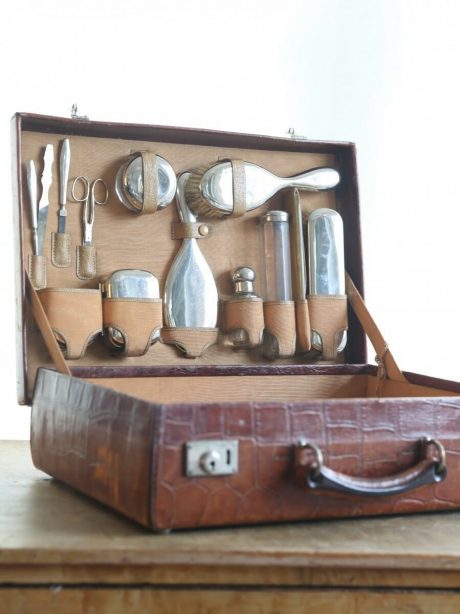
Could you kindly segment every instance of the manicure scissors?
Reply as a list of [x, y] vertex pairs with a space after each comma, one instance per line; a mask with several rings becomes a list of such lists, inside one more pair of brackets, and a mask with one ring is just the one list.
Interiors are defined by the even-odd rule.
[[[82, 220], [83, 222], [83, 240], [82, 245], [86, 246], [90, 246], [92, 242], [92, 237], [95, 209], [95, 205], [106, 205], [108, 201], [108, 189], [106, 184], [100, 177], [91, 182], [85, 176], [78, 176], [73, 181], [71, 193], [74, 201], [84, 203]], [[77, 197], [75, 190], [77, 183], [84, 187], [82, 196]], [[105, 197], [99, 201], [96, 194], [98, 184], [100, 184], [99, 193], [103, 192]]]

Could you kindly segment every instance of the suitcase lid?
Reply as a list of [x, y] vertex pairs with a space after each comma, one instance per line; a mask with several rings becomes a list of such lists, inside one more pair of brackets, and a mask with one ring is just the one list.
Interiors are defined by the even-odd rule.
[[[256, 163], [281, 176], [289, 176], [317, 166], [331, 166], [339, 171], [341, 179], [337, 189], [327, 192], [302, 194], [301, 199], [303, 212], [320, 207], [335, 208], [341, 215], [344, 223], [345, 267], [359, 291], [363, 292], [363, 277], [355, 144], [346, 142], [313, 141], [295, 137], [284, 138], [185, 128], [92, 121], [19, 113], [12, 118], [13, 188], [16, 258], [18, 397], [20, 403], [30, 402], [37, 367], [53, 365], [49, 350], [52, 344], [45, 342], [32, 316], [30, 305], [35, 293], [28, 287], [26, 270], [32, 249], [32, 238], [29, 199], [27, 191], [26, 163], [33, 158], [39, 178], [43, 169], [43, 152], [46, 144], [53, 143], [55, 152], [45, 242], [45, 254], [47, 262], [48, 287], [98, 288], [100, 279], [120, 268], [136, 268], [152, 271], [159, 278], [162, 295], [166, 276], [180, 242], [171, 239], [171, 224], [178, 219], [175, 203], [151, 215], [134, 215], [121, 205], [114, 192], [115, 173], [132, 151], [149, 150], [166, 157], [176, 174], [220, 158], [237, 158]], [[65, 360], [56, 355], [74, 376], [85, 377], [97, 375], [108, 377], [185, 373], [208, 375], [225, 370], [244, 375], [249, 364], [275, 374], [281, 369], [307, 364], [302, 354], [271, 362], [251, 352], [214, 348], [192, 361], [170, 345], [155, 344], [145, 356], [125, 358], [111, 355], [102, 344], [96, 343], [89, 347], [84, 357], [78, 360]], [[72, 265], [66, 269], [54, 267], [50, 263], [51, 233], [57, 232], [59, 199], [59, 154], [61, 141], [70, 138], [71, 156], [69, 183], [78, 175], [103, 178], [109, 189], [109, 205], [95, 212], [94, 241], [98, 255], [98, 269], [95, 279], [83, 281], [75, 276], [75, 249], [82, 241], [81, 207], [72, 201], [68, 190], [68, 229], [72, 236]], [[259, 247], [255, 243], [257, 219], [268, 210], [282, 208], [281, 194], [277, 194], [265, 205], [238, 220], [209, 219], [213, 232], [199, 244], [213, 272], [220, 296], [232, 295], [230, 272], [239, 265], [251, 263], [258, 274], [260, 267]], [[344, 363], [361, 364], [366, 362], [365, 336], [353, 313], [349, 312], [348, 342], [343, 357]]]

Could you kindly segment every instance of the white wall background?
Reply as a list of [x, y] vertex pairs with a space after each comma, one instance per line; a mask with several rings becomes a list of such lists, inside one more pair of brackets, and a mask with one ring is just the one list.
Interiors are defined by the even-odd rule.
[[458, 33], [460, 6], [458, 0], [279, 0], [219, 2], [215, 0], [173, 1], [132, 0], [128, 3], [105, 0], [16, 0], [3, 6], [0, 45], [2, 93], [0, 97], [0, 184], [3, 188], [0, 257], [2, 263], [0, 376], [1, 380], [0, 438], [28, 438], [29, 410], [16, 407], [15, 394], [13, 257], [11, 221], [9, 118], [16, 110], [68, 116], [73, 102], [92, 119], [190, 126], [282, 135], [293, 125], [297, 133], [316, 139], [349, 140], [357, 142], [362, 206], [362, 224], [367, 303], [403, 369], [460, 381], [459, 347], [460, 343], [460, 197], [458, 183], [460, 164], [460, 37]]

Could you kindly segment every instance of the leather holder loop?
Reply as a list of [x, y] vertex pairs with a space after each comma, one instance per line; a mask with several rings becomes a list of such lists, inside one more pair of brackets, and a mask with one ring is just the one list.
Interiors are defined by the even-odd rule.
[[48, 320], [37, 292], [33, 286], [30, 277], [25, 270], [26, 289], [27, 297], [29, 298], [35, 320], [54, 364], [59, 372], [69, 375], [71, 374], [70, 369], [66, 362], [61, 348], [57, 342]]
[[[264, 343], [264, 353], [268, 358], [273, 359], [292, 356], [295, 352], [296, 346], [295, 302], [291, 301], [269, 301], [264, 303], [264, 318], [265, 322]], [[272, 347], [272, 340], [276, 342], [277, 348]], [[267, 347], [271, 348], [267, 353]]]
[[256, 347], [262, 343], [264, 324], [263, 302], [261, 298], [257, 297], [249, 297], [245, 298], [235, 298], [227, 300], [224, 304], [224, 310], [225, 332], [230, 333], [233, 331], [242, 329], [246, 331], [248, 335], [248, 343], [244, 346], [249, 348]]
[[309, 295], [308, 299], [311, 331], [317, 333], [321, 339], [322, 345], [322, 359], [329, 361], [334, 361], [337, 357], [337, 349], [341, 334], [348, 329], [347, 316], [347, 299], [346, 295]]
[[102, 313], [101, 294], [99, 290], [89, 289], [48, 288], [37, 293], [51, 328], [57, 340], [65, 344], [65, 355], [67, 359], [78, 359], [83, 356], [88, 346], [102, 330]]
[[33, 254], [28, 256], [28, 271], [30, 279], [32, 284], [35, 289], [39, 289], [46, 288], [47, 283], [46, 260], [45, 256], [37, 255]]
[[78, 279], [85, 280], [93, 279], [96, 275], [96, 259], [97, 255], [95, 246], [91, 245], [79, 245], [77, 248], [77, 257], [76, 272]]
[[296, 328], [296, 353], [305, 353], [311, 349], [311, 340], [310, 319], [308, 301], [305, 299], [300, 301], [296, 301], [295, 306]]
[[189, 238], [200, 239], [208, 237], [212, 233], [212, 228], [209, 224], [200, 222], [173, 222], [172, 227], [172, 240], [178, 239], [180, 240]]
[[124, 344], [120, 349], [120, 353], [125, 356], [141, 356], [147, 353], [155, 338], [159, 336], [159, 331], [162, 325], [162, 299], [109, 298], [104, 298], [102, 306], [103, 310], [103, 323], [105, 334], [107, 334], [107, 329], [112, 328], [117, 330], [123, 338]]
[[51, 261], [53, 265], [58, 268], [68, 268], [71, 264], [71, 235], [68, 233], [60, 233], [52, 232], [52, 238]]
[[158, 204], [157, 198], [158, 192], [158, 180], [157, 159], [155, 153], [145, 152], [139, 152], [142, 158], [143, 174], [143, 203], [140, 213], [152, 214], [156, 212]]
[[187, 358], [195, 358], [203, 355], [206, 350], [217, 342], [219, 328], [198, 328], [176, 327], [164, 327], [161, 331], [161, 336], [160, 338], [162, 343], [174, 345], [184, 352]]

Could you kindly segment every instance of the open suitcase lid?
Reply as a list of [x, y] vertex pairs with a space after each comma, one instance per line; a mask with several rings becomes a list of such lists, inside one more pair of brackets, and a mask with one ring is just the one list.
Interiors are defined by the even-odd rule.
[[[258, 163], [284, 177], [318, 166], [331, 166], [339, 171], [342, 180], [334, 191], [302, 194], [302, 211], [320, 207], [335, 208], [341, 215], [344, 223], [345, 267], [359, 292], [363, 291], [363, 280], [355, 146], [351, 143], [316, 141], [297, 138], [280, 138], [185, 128], [100, 122], [19, 113], [12, 120], [14, 218], [16, 254], [18, 397], [20, 403], [30, 403], [36, 368], [59, 363], [74, 375], [87, 378], [97, 373], [106, 377], [120, 377], [191, 372], [208, 375], [229, 370], [236, 375], [259, 369], [276, 373], [308, 365], [302, 354], [273, 362], [241, 351], [212, 349], [194, 360], [187, 359], [173, 347], [158, 343], [143, 357], [122, 359], [113, 356], [100, 344], [93, 344], [81, 360], [63, 361], [59, 349], [52, 339], [45, 343], [32, 315], [30, 305], [34, 304], [35, 320], [41, 307], [35, 292], [27, 283], [28, 256], [32, 253], [32, 238], [26, 175], [26, 161], [34, 159], [39, 177], [43, 167], [43, 151], [46, 144], [53, 143], [55, 152], [48, 219], [45, 240], [45, 254], [48, 265], [48, 287], [97, 288], [100, 280], [119, 268], [134, 268], [152, 270], [159, 279], [162, 296], [166, 274], [180, 245], [171, 239], [171, 224], [178, 219], [174, 203], [152, 216], [134, 216], [119, 203], [114, 191], [115, 175], [120, 165], [133, 151], [150, 150], [166, 157], [177, 174], [210, 160], [232, 157]], [[72, 238], [72, 265], [67, 269], [54, 268], [50, 263], [51, 233], [57, 231], [57, 213], [59, 205], [59, 145], [66, 136], [70, 139], [72, 154], [69, 183], [78, 175], [103, 178], [109, 189], [109, 205], [96, 212], [94, 240], [99, 255], [97, 276], [90, 281], [80, 281], [75, 274], [75, 246], [81, 243], [81, 209], [68, 200], [68, 223]], [[231, 296], [230, 271], [257, 258], [258, 246], [243, 236], [233, 249], [231, 233], [244, 235], [242, 222], [211, 219], [213, 232], [200, 246], [213, 271], [220, 296]], [[349, 310], [348, 340], [342, 361], [351, 365], [366, 363], [365, 335], [353, 312]], [[264, 211], [282, 207], [281, 195], [275, 195], [267, 204], [243, 218], [254, 233], [255, 221]], [[258, 275], [260, 260], [254, 267]]]

